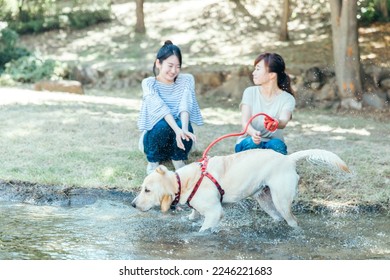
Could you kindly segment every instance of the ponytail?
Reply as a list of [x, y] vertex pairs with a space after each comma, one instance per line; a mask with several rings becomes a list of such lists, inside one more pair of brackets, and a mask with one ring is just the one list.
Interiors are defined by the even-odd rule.
[[287, 75], [284, 71], [280, 73], [277, 73], [277, 83], [279, 88], [289, 93], [293, 96], [295, 96], [293, 91], [291, 87], [291, 80], [288, 74]]

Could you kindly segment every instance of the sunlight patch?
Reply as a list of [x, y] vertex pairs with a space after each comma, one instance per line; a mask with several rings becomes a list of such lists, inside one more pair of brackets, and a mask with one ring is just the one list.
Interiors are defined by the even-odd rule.
[[135, 110], [139, 110], [141, 104], [141, 100], [137, 100], [124, 98], [110, 97], [100, 96], [78, 95], [68, 93], [58, 92], [51, 92], [41, 91], [41, 92], [30, 90], [10, 88], [2, 88], [1, 96], [0, 101], [0, 105], [19, 104], [46, 104], [50, 101], [63, 102], [61, 101], [74, 102], [82, 102], [94, 104], [115, 105], [121, 107], [126, 107]]
[[333, 132], [338, 133], [346, 133], [359, 135], [364, 136], [370, 136], [371, 134], [370, 132], [365, 129], [355, 129], [357, 128], [347, 129], [338, 128], [333, 131]]
[[207, 123], [217, 125], [230, 124], [239, 125], [240, 123], [240, 113], [238, 112], [233, 112], [229, 111], [219, 108], [207, 108], [202, 110], [202, 114], [204, 118]]
[[112, 177], [114, 174], [114, 169], [110, 167], [108, 168], [107, 168], [103, 171], [103, 175], [105, 179]]
[[346, 137], [342, 136], [333, 136], [335, 137], [331, 137], [331, 139], [338, 140], [346, 140]]
[[6, 137], [11, 138], [11, 139], [14, 138], [25, 137], [31, 135], [32, 130], [31, 128], [21, 127], [23, 128], [15, 129], [7, 133], [4, 133]]
[[344, 134], [352, 134], [364, 136], [369, 136], [372, 134], [366, 129], [358, 129], [354, 128], [348, 129], [340, 128], [334, 128], [328, 125], [314, 125], [310, 124], [308, 125], [304, 125], [302, 126], [304, 129], [307, 128], [313, 131], [318, 132], [330, 132]]

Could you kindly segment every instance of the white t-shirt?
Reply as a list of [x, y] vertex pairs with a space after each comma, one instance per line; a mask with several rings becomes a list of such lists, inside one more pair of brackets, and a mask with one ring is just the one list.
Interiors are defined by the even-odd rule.
[[[240, 106], [244, 104], [248, 105], [252, 108], [251, 117], [261, 112], [266, 114], [274, 118], [279, 119], [281, 113], [287, 111], [292, 113], [295, 107], [295, 99], [289, 92], [283, 91], [278, 95], [274, 97], [271, 101], [267, 101], [260, 92], [261, 90], [261, 86], [253, 86], [245, 89]], [[271, 132], [265, 129], [264, 124], [264, 117], [265, 116], [261, 115], [252, 120], [252, 124], [253, 128], [261, 132], [261, 141], [267, 142], [271, 139], [275, 138], [280, 139], [284, 141], [283, 133], [283, 129], [278, 129], [274, 132]], [[249, 136], [248, 134], [238, 137], [237, 143], [241, 142], [245, 138]]]

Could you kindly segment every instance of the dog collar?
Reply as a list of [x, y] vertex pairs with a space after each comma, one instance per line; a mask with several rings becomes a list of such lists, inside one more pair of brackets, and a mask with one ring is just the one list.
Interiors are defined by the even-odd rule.
[[171, 205], [171, 208], [175, 208], [178, 203], [179, 203], [181, 191], [181, 181], [179, 176], [177, 172], [175, 172], [176, 177], [178, 185], [178, 191], [175, 195], [175, 199], [173, 201]]

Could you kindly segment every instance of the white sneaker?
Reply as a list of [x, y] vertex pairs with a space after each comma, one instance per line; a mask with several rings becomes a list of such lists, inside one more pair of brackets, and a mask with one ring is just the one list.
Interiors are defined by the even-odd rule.
[[153, 172], [159, 165], [159, 162], [148, 162], [147, 169], [146, 168], [146, 173], [149, 174]]
[[186, 165], [185, 164], [183, 160], [179, 160], [175, 161], [177, 160], [172, 160], [172, 163], [175, 169], [176, 170], [177, 170], [182, 167]]

